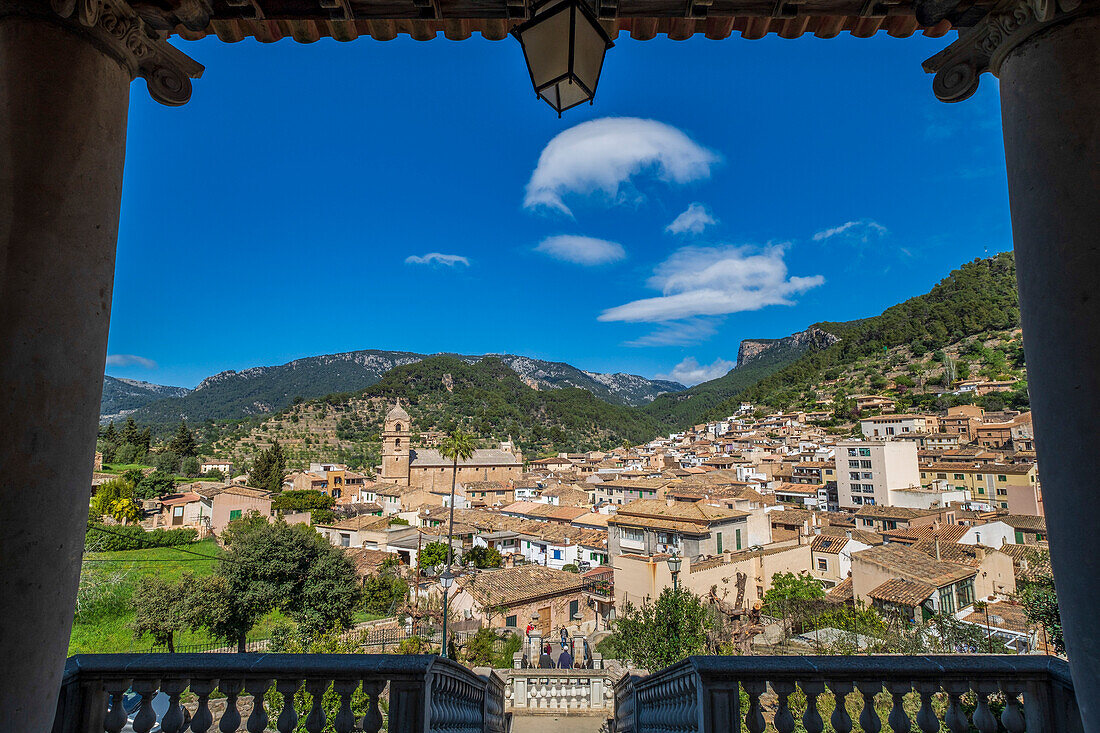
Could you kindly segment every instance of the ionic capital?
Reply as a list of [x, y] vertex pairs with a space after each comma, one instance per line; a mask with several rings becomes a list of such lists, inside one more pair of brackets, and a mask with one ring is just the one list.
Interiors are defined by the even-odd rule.
[[122, 0], [0, 0], [0, 17], [15, 15], [41, 17], [77, 33], [114, 58], [128, 70], [132, 79], [140, 76], [145, 79], [151, 98], [163, 104], [177, 107], [190, 99], [192, 88], [190, 79], [201, 77], [204, 67], [168, 43], [166, 32], [155, 30], [144, 21], [132, 7]]
[[924, 62], [923, 67], [925, 71], [936, 75], [933, 81], [933, 92], [938, 99], [945, 102], [956, 102], [966, 100], [977, 90], [981, 74], [988, 72], [997, 75], [1005, 58], [1016, 48], [1039, 32], [1077, 17], [1097, 10], [1097, 0], [1006, 0], [998, 5], [972, 28], [960, 31], [958, 39], [942, 51]]

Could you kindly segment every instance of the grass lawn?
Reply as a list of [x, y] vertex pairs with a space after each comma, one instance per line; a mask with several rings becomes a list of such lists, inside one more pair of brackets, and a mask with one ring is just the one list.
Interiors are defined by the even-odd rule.
[[100, 472], [110, 474], [121, 474], [129, 470], [136, 469], [143, 469], [152, 468], [154, 467], [142, 464], [130, 464], [104, 463]]
[[[159, 548], [98, 553], [91, 555], [82, 570], [82, 585], [94, 580], [101, 590], [95, 594], [94, 599], [86, 603], [75, 621], [69, 647], [69, 654], [86, 653], [116, 653], [148, 650], [152, 645], [151, 638], [135, 639], [130, 626], [134, 618], [133, 597], [143, 578], [154, 575], [167, 580], [178, 580], [186, 571], [200, 576], [213, 573], [215, 561], [178, 551], [184, 549], [214, 558], [221, 552], [212, 538], [180, 548]], [[264, 617], [248, 637], [265, 638], [272, 624], [285, 618], [276, 611]], [[214, 639], [204, 632], [183, 634], [176, 641], [177, 645], [215, 643]]]

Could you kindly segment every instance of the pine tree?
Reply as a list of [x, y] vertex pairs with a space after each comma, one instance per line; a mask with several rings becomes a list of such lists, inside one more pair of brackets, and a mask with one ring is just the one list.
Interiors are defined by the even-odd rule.
[[138, 438], [139, 443], [138, 444], [146, 453], [150, 450], [151, 444], [151, 427], [147, 427], [142, 430]]
[[274, 441], [272, 447], [259, 453], [256, 457], [251, 471], [249, 475], [249, 481], [252, 486], [268, 490], [277, 493], [282, 490], [282, 484], [286, 475], [287, 461], [285, 453], [278, 441]]
[[105, 441], [117, 447], [120, 443], [118, 431], [115, 429], [114, 422], [111, 420], [106, 430], [104, 436]]
[[170, 442], [168, 446], [168, 450], [183, 458], [196, 456], [198, 447], [193, 435], [187, 426], [185, 420], [180, 421], [176, 434]]
[[128, 416], [121, 435], [121, 443], [124, 444], [138, 445], [140, 440], [136, 424], [132, 416]]

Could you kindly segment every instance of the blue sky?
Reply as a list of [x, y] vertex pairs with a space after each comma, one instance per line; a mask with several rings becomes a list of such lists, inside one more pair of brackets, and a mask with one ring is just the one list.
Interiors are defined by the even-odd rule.
[[336, 43], [175, 42], [207, 68], [188, 106], [167, 109], [149, 100], [141, 80], [133, 85], [108, 374], [188, 387], [216, 371], [282, 363], [301, 356], [371, 348], [433, 352], [508, 352], [567, 362], [592, 371], [619, 371], [697, 381], [724, 373], [744, 338], [781, 337], [817, 321], [866, 317], [928, 288], [960, 263], [1011, 248], [996, 80], [986, 77], [974, 99], [951, 106], [936, 101], [920, 64], [950, 39], [835, 38], [634, 42], [624, 33], [608, 54], [595, 105], [573, 108], [560, 119], [533, 95], [518, 43], [483, 39]]

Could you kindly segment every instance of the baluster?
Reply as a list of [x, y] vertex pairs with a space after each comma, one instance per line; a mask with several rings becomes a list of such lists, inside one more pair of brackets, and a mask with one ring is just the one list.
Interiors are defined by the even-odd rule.
[[219, 730], [223, 733], [235, 733], [241, 726], [241, 716], [238, 707], [238, 697], [243, 687], [243, 679], [220, 679], [218, 688], [226, 697], [226, 708], [219, 722]]
[[276, 691], [283, 696], [283, 708], [277, 720], [277, 730], [281, 733], [292, 733], [297, 725], [298, 717], [294, 702], [294, 696], [303, 683], [301, 679], [281, 679], [276, 681]]
[[1015, 682], [1005, 681], [1001, 683], [1001, 688], [1006, 697], [1006, 704], [1001, 716], [1001, 723], [1009, 733], [1024, 733], [1026, 725], [1021, 703], [1019, 697], [1022, 691], [1022, 685]]
[[824, 723], [818, 708], [818, 698], [825, 690], [825, 683], [821, 680], [800, 682], [800, 686], [807, 699], [807, 706], [802, 718], [803, 725], [808, 733], [822, 733], [824, 729]]
[[874, 706], [874, 696], [884, 688], [880, 681], [859, 681], [856, 685], [863, 697], [864, 705], [859, 717], [860, 725], [864, 733], [881, 733], [881, 720]]
[[928, 682], [921, 682], [915, 685], [921, 697], [921, 706], [916, 717], [916, 722], [922, 733], [939, 733], [941, 726], [932, 706], [932, 696], [938, 691], [939, 687], [936, 683]]
[[137, 713], [134, 718], [132, 727], [135, 733], [148, 733], [156, 723], [156, 714], [152, 706], [152, 700], [159, 687], [159, 679], [146, 679], [144, 680], [135, 680], [132, 685], [133, 691], [141, 696], [141, 700]]
[[198, 706], [196, 712], [191, 721], [191, 730], [195, 733], [206, 733], [214, 721], [209, 706], [209, 696], [217, 686], [219, 680], [213, 679], [191, 679], [190, 684], [190, 689], [198, 698]]
[[788, 697], [795, 689], [794, 683], [787, 681], [772, 681], [772, 687], [778, 698], [778, 707], [772, 722], [778, 733], [793, 733], [796, 723], [789, 707]]
[[766, 725], [762, 712], [760, 702], [760, 695], [765, 691], [766, 683], [763, 681], [746, 681], [741, 684], [749, 697], [749, 703], [745, 718], [745, 723], [749, 733], [763, 733]]
[[834, 709], [829, 721], [836, 733], [851, 733], [853, 726], [853, 722], [847, 710], [847, 697], [854, 689], [854, 684], [847, 681], [830, 681], [829, 686], [834, 695], [835, 703]]
[[130, 688], [130, 679], [126, 678], [105, 680], [104, 687], [110, 697], [110, 708], [104, 720], [105, 730], [109, 733], [119, 733], [127, 723], [127, 715], [123, 706], [123, 694]]
[[352, 695], [360, 683], [356, 680], [337, 680], [334, 684], [334, 689], [340, 698], [339, 710], [333, 721], [334, 728], [339, 733], [351, 733], [355, 725], [355, 717], [351, 708]]
[[367, 711], [362, 720], [361, 727], [365, 733], [378, 733], [384, 722], [379, 703], [381, 693], [385, 685], [385, 681], [369, 680], [364, 679], [362, 686], [363, 692], [367, 695], [368, 699]]
[[326, 725], [326, 716], [323, 707], [323, 696], [329, 685], [329, 680], [306, 680], [306, 691], [312, 696], [312, 706], [305, 722], [305, 726], [308, 733], [321, 733]]
[[968, 733], [970, 727], [966, 715], [962, 709], [960, 698], [969, 690], [969, 685], [966, 681], [956, 680], [949, 680], [943, 685], [949, 696], [949, 702], [947, 712], [945, 716], [945, 723], [953, 733]]
[[169, 706], [162, 718], [161, 726], [163, 733], [182, 733], [185, 721], [184, 712], [180, 702], [180, 697], [186, 686], [186, 680], [178, 678], [163, 679], [161, 686], [162, 691], [169, 696]]
[[269, 717], [265, 708], [265, 694], [272, 684], [272, 679], [263, 679], [251, 678], [245, 680], [245, 689], [253, 698], [252, 710], [246, 722], [246, 730], [250, 733], [265, 733]]
[[974, 725], [980, 733], [997, 733], [997, 720], [990, 709], [988, 701], [989, 695], [998, 689], [996, 683], [978, 682], [973, 686], [977, 699], [977, 706], [973, 718]]
[[911, 722], [904, 709], [903, 702], [903, 696], [911, 690], [912, 686], [910, 682], [893, 681], [888, 683], [888, 690], [892, 699], [892, 707], [887, 721], [894, 733], [909, 733], [911, 729]]

